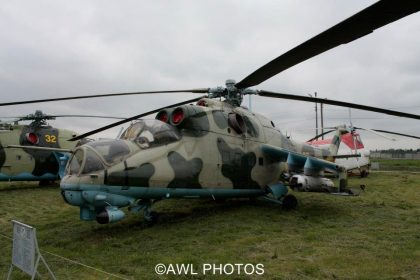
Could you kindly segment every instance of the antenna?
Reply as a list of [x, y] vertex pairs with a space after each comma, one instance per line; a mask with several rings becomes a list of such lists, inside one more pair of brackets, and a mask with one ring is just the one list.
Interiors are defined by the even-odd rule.
[[351, 108], [348, 108], [349, 114], [349, 119], [350, 127], [353, 127], [352, 122]]

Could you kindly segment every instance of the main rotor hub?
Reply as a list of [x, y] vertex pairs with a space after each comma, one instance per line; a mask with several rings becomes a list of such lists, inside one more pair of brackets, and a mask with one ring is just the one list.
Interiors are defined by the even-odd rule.
[[226, 99], [223, 101], [233, 106], [237, 107], [241, 105], [243, 99], [243, 95], [248, 94], [256, 94], [256, 91], [247, 88], [243, 89], [239, 89], [234, 85], [236, 85], [236, 81], [232, 79], [228, 79], [225, 83], [226, 87], [221, 87], [213, 88], [209, 89], [209, 97], [212, 98], [223, 97]]
[[236, 81], [233, 79], [229, 79], [227, 80], [226, 80], [225, 84], [227, 88], [235, 88]]
[[225, 97], [226, 99], [225, 101], [230, 104], [234, 106], [240, 106], [242, 102], [243, 98], [243, 96], [241, 90], [237, 89], [235, 86], [236, 82], [232, 79], [229, 79], [225, 82], [227, 93]]
[[36, 110], [34, 114], [30, 114], [26, 116], [21, 118], [20, 120], [32, 120], [32, 122], [30, 125], [30, 126], [35, 127], [39, 127], [43, 125], [46, 125], [46, 121], [49, 120], [54, 120], [55, 118], [55, 117], [47, 115], [45, 115], [42, 111], [38, 110]]

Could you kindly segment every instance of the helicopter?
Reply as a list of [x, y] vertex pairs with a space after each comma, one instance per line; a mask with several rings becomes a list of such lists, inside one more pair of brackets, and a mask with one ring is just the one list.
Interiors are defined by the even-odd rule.
[[[357, 191], [348, 187], [346, 168], [334, 162], [342, 135], [350, 131], [345, 127], [338, 127], [330, 145], [320, 148], [288, 139], [270, 119], [241, 106], [244, 95], [249, 95], [314, 102], [377, 112], [405, 118], [420, 119], [419, 115], [347, 102], [261, 90], [255, 90], [250, 88], [299, 63], [333, 48], [360, 38], [383, 26], [420, 10], [420, 1], [401, 2], [381, 0], [271, 61], [240, 81], [227, 80], [225, 87], [105, 94], [44, 99], [0, 103], [1, 106], [112, 96], [185, 92], [206, 94], [205, 95], [140, 114], [74, 137], [70, 141], [77, 141], [99, 132], [136, 119], [122, 134], [119, 139], [113, 139], [92, 141], [79, 146], [73, 150], [60, 183], [61, 193], [66, 203], [80, 208], [80, 219], [87, 221], [95, 220], [102, 224], [117, 222], [125, 218], [125, 212], [120, 209], [127, 206], [134, 214], [143, 211], [145, 221], [155, 222], [158, 216], [152, 209], [153, 204], [161, 200], [173, 198], [208, 198], [213, 199], [238, 198], [259, 198], [282, 205], [286, 210], [297, 207], [297, 199], [288, 191], [319, 192], [345, 196], [356, 195]], [[338, 176], [338, 186], [323, 175], [326, 170]], [[144, 117], [156, 113], [155, 119], [141, 119]]]
[[[340, 154], [335, 157], [337, 163], [346, 167], [349, 176], [358, 175], [362, 178], [367, 177], [370, 171], [370, 166], [371, 166], [369, 157], [370, 153], [367, 151], [360, 151], [365, 148], [358, 130], [369, 132], [392, 141], [396, 141], [396, 139], [389, 137], [383, 134], [395, 135], [409, 138], [420, 139], [420, 137], [398, 132], [379, 129], [371, 129], [353, 126], [350, 115], [350, 124], [348, 127], [349, 132], [343, 135], [341, 139], [344, 144], [349, 148], [352, 153], [350, 154]], [[316, 147], [321, 147], [325, 145], [329, 145], [333, 140], [333, 138], [322, 139], [318, 139], [332, 133], [338, 128], [336, 127], [326, 127], [327, 131], [323, 132], [308, 140], [307, 143]]]
[[[363, 178], [368, 176], [370, 172], [370, 165], [369, 152], [361, 150], [365, 147], [362, 141], [359, 133], [352, 131], [347, 133], [342, 136], [342, 141], [350, 150], [351, 154], [347, 155], [341, 155], [336, 158], [336, 163], [345, 167], [349, 176], [353, 176], [357, 175]], [[309, 141], [308, 143], [317, 147], [331, 143], [332, 138], [328, 138], [326, 139]]]
[[[75, 148], [78, 142], [69, 142], [68, 139], [77, 136], [76, 132], [65, 129], [58, 129], [51, 126], [47, 125], [47, 120], [55, 119], [55, 117], [43, 114], [43, 112], [38, 110], [33, 114], [23, 116], [12, 122], [0, 123], [0, 181], [39, 181], [41, 185], [54, 181], [59, 180], [59, 158], [63, 155], [62, 153]], [[24, 147], [19, 149], [5, 149], [11, 145], [19, 145], [33, 147], [43, 147], [47, 149], [28, 149]], [[30, 125], [25, 125], [19, 124], [19, 121], [31, 121]]]
[[[25, 116], [3, 117], [14, 120], [7, 122], [0, 122], [0, 181], [39, 181], [41, 185], [46, 185], [51, 182], [59, 180], [61, 173], [59, 160], [62, 156], [88, 140], [89, 139], [85, 139], [75, 142], [66, 141], [79, 134], [71, 130], [55, 128], [47, 124], [47, 120], [54, 120], [59, 117], [78, 117], [122, 119], [117, 117], [101, 116], [73, 115], [48, 115], [37, 109], [34, 113]], [[22, 121], [31, 121], [29, 125], [19, 124]], [[17, 146], [20, 148], [14, 149], [8, 149], [5, 147]]]

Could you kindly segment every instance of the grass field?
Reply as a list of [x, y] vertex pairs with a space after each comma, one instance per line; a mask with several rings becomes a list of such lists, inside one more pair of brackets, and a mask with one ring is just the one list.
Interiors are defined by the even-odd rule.
[[[298, 209], [287, 212], [274, 205], [262, 201], [236, 200], [217, 202], [205, 200], [170, 200], [157, 203], [156, 208], [161, 214], [159, 222], [151, 227], [146, 226], [141, 217], [130, 214], [120, 223], [105, 226], [79, 220], [78, 209], [64, 203], [57, 187], [39, 187], [32, 183], [0, 184], [0, 234], [12, 237], [10, 219], [16, 219], [37, 228], [39, 244], [44, 255], [58, 279], [118, 279], [111, 276], [68, 262], [45, 252], [50, 252], [129, 279], [177, 279], [175, 276], [157, 276], [154, 270], [155, 264], [193, 264], [197, 268], [206, 263], [226, 264], [245, 263], [263, 263], [265, 274], [261, 276], [234, 275], [208, 277], [212, 279], [420, 279], [420, 174], [398, 173], [370, 174], [367, 179], [352, 178], [350, 185], [366, 184], [367, 188], [359, 197], [342, 197], [312, 193], [295, 193], [300, 203]], [[11, 240], [0, 235], [0, 278], [6, 275], [11, 259]], [[30, 279], [21, 272], [14, 270], [12, 279]], [[207, 279], [204, 275], [193, 276], [189, 275], [182, 279]], [[41, 269], [42, 278], [48, 279], [45, 269]]]
[[396, 171], [407, 171], [420, 172], [420, 160], [408, 159], [371, 159], [372, 162], [378, 162], [380, 170], [389, 171], [389, 170]]

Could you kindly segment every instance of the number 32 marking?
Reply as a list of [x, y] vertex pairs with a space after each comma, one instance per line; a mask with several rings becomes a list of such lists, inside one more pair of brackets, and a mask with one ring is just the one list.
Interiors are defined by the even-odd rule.
[[51, 143], [56, 143], [57, 140], [55, 135], [45, 135], [45, 138], [46, 142]]

